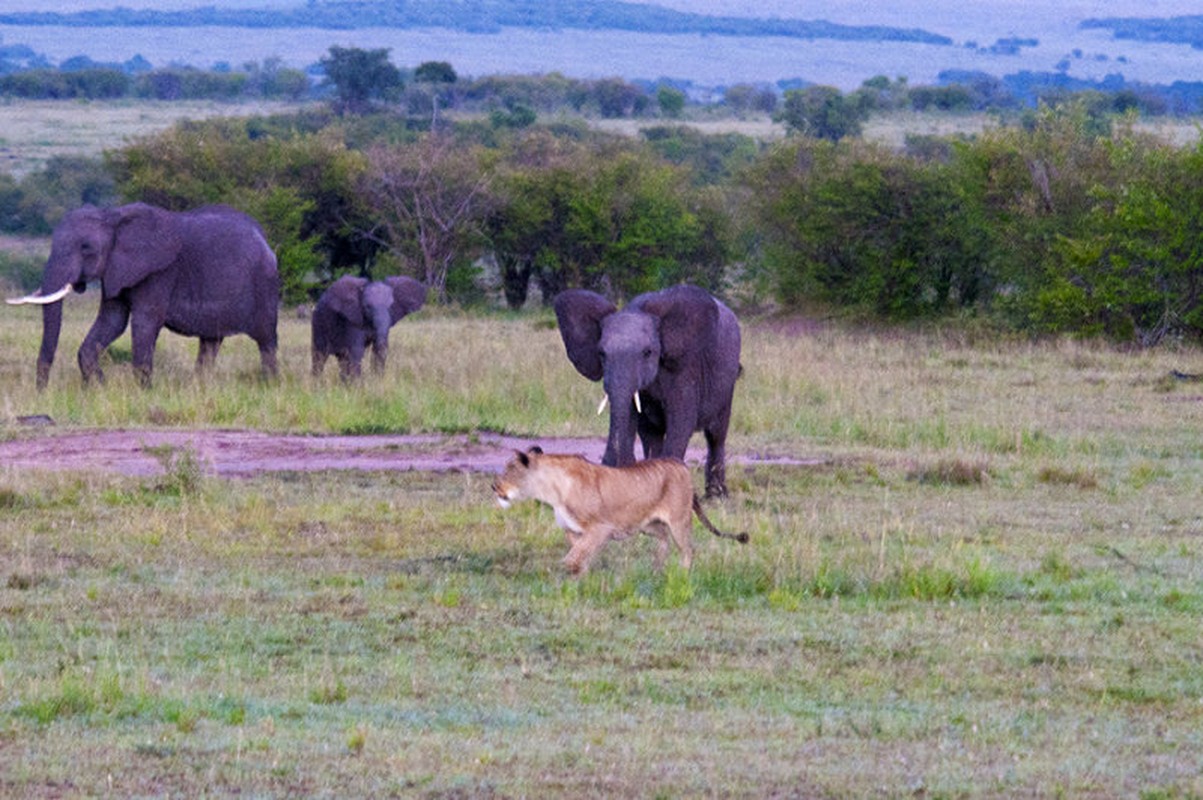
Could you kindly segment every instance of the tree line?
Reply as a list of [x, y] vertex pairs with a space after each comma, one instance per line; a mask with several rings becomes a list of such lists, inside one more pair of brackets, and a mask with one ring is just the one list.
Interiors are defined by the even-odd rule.
[[847, 25], [818, 20], [721, 16], [675, 10], [656, 5], [605, 0], [576, 0], [548, 4], [517, 0], [449, 4], [442, 0], [408, 0], [404, 2], [373, 2], [369, 0], [329, 0], [292, 7], [234, 9], [209, 6], [184, 10], [131, 9], [122, 7], [61, 12], [52, 10], [0, 12], [0, 25], [52, 25], [98, 27], [213, 26], [252, 28], [319, 28], [349, 30], [372, 27], [397, 28], [445, 28], [481, 33], [496, 32], [504, 28], [520, 28], [639, 31], [658, 34], [675, 33], [755, 37], [772, 36], [817, 39], [919, 42], [947, 46], [953, 43], [949, 37], [920, 29], [875, 25]]
[[[1097, 81], [1071, 78], [1067, 72], [1023, 72], [1001, 77], [970, 71], [944, 70], [935, 85], [911, 85], [903, 78], [873, 77], [851, 93], [794, 79], [760, 84], [739, 83], [717, 89], [698, 87], [685, 80], [628, 81], [617, 78], [583, 80], [552, 73], [545, 75], [492, 75], [462, 80], [447, 62], [428, 62], [412, 69], [400, 69], [389, 60], [389, 50], [331, 47], [329, 55], [303, 70], [286, 66], [278, 56], [233, 67], [225, 62], [208, 69], [175, 65], [157, 68], [138, 55], [123, 63], [98, 63], [85, 56], [74, 56], [56, 66], [23, 45], [0, 45], [0, 98], [108, 100], [116, 99], [201, 100], [276, 99], [290, 101], [344, 99], [350, 97], [388, 103], [413, 112], [436, 105], [448, 110], [516, 112], [519, 118], [534, 112], [564, 109], [610, 117], [678, 116], [688, 106], [723, 109], [736, 114], [781, 112], [788, 123], [797, 104], [823, 102], [842, 118], [891, 109], [1012, 112], [1087, 96], [1102, 114], [1134, 110], [1144, 115], [1189, 115], [1203, 111], [1203, 82], [1178, 82], [1169, 86], [1128, 82], [1119, 74]], [[366, 102], [351, 110], [363, 112]]]
[[[600, 133], [579, 119], [512, 119], [512, 110], [454, 120], [387, 110], [352, 114], [344, 99], [290, 114], [187, 122], [106, 153], [102, 160], [60, 158], [20, 180], [0, 175], [0, 229], [44, 234], [66, 210], [82, 202], [145, 201], [176, 210], [219, 201], [239, 207], [262, 221], [279, 256], [286, 300], [305, 303], [336, 276], [406, 274], [425, 281], [437, 300], [472, 304], [492, 293], [514, 309], [526, 304], [533, 289], [547, 299], [566, 287], [588, 287], [618, 299], [684, 281], [796, 308], [818, 304], [838, 312], [891, 320], [971, 318], [1019, 331], [1100, 335], [1148, 346], [1171, 336], [1203, 335], [1203, 184], [1203, 146], [1173, 147], [1134, 132], [1121, 117], [1104, 117], [1085, 99], [1042, 108], [1012, 123], [960, 138], [915, 137], [901, 151], [868, 143], [850, 135], [823, 137], [802, 123], [783, 141], [770, 145], [739, 134], [711, 135], [668, 121], [634, 138]], [[29, 286], [36, 282], [37, 265], [8, 264], [9, 277]]]

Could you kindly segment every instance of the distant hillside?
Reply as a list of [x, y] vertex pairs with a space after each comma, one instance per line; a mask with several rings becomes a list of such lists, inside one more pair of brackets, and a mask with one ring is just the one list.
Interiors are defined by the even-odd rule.
[[292, 9], [268, 8], [247, 10], [206, 7], [183, 11], [164, 11], [121, 8], [64, 13], [43, 11], [0, 13], [0, 24], [28, 26], [43, 25], [92, 27], [211, 26], [254, 28], [292, 28], [301, 27], [333, 29], [438, 27], [477, 33], [498, 31], [504, 28], [614, 30], [669, 34], [706, 34], [728, 36], [914, 42], [942, 45], [952, 45], [951, 38], [919, 29], [838, 24], [820, 20], [750, 18], [694, 14], [646, 4], [600, 0], [480, 0], [476, 2], [449, 3], [444, 0], [315, 0]]
[[1203, 16], [1182, 16], [1165, 19], [1143, 18], [1106, 18], [1085, 20], [1081, 24], [1081, 28], [1098, 28], [1111, 30], [1116, 38], [1136, 41], [1187, 44], [1197, 49], [1203, 49]]

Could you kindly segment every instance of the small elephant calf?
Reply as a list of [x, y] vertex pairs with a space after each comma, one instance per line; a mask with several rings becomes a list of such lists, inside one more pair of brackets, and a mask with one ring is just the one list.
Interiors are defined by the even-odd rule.
[[362, 277], [344, 276], [333, 282], [319, 299], [312, 317], [312, 373], [315, 378], [321, 375], [328, 357], [334, 355], [340, 363], [340, 376], [345, 381], [360, 377], [362, 357], [368, 346], [372, 347], [372, 366], [375, 373], [383, 373], [387, 359], [389, 329], [405, 316], [420, 309], [425, 302], [427, 289], [421, 282], [408, 277], [392, 277], [370, 282]]

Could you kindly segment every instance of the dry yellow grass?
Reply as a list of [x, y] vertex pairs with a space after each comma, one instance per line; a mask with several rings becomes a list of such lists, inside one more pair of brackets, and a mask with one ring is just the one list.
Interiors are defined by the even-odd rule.
[[273, 102], [251, 102], [225, 103], [214, 101], [48, 101], [0, 100], [0, 112], [5, 120], [0, 133], [0, 168], [18, 177], [36, 169], [56, 155], [96, 155], [105, 150], [119, 148], [132, 138], [163, 129], [185, 119], [274, 113], [297, 108], [296, 104]]

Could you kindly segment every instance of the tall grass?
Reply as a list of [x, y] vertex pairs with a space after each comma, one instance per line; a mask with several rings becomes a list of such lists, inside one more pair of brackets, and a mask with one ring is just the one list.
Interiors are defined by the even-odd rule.
[[[1197, 372], [1197, 349], [1128, 353], [1084, 343], [977, 341], [955, 334], [814, 329], [799, 334], [778, 320], [748, 320], [730, 452], [823, 456], [821, 466], [731, 465], [731, 499], [707, 507], [718, 527], [752, 534], [745, 547], [697, 531], [694, 569], [651, 570], [653, 543], [644, 536], [609, 544], [584, 580], [567, 579], [558, 563], [568, 546], [547, 510], [530, 503], [503, 513], [492, 506], [488, 474], [274, 473], [235, 481], [207, 476], [185, 451], [161, 451], [162, 476], [0, 470], [0, 794], [478, 796], [1198, 796], [1203, 793], [1203, 690], [1197, 642], [1203, 607], [1203, 398], [1195, 385], [1164, 380], [1173, 367]], [[213, 426], [320, 432], [499, 430], [532, 435], [604, 435], [606, 421], [593, 416], [598, 391], [570, 367], [548, 315], [479, 318], [430, 309], [396, 326], [388, 374], [344, 387], [333, 373], [311, 379], [304, 321], [282, 320], [281, 381], [261, 384], [251, 343], [230, 340], [208, 381], [193, 377], [194, 342], [163, 334], [154, 389], [137, 389], [118, 350], [107, 385], [83, 391], [71, 358], [91, 315], [75, 301], [50, 389], [33, 390], [38, 320], [18, 309], [0, 317], [0, 408], [5, 436], [43, 436], [13, 423], [18, 414], [47, 413], [61, 426]]]
[[[744, 374], [737, 387], [732, 433], [735, 443], [752, 448], [782, 444], [939, 454], [978, 459], [1036, 456], [1087, 461], [1101, 453], [1157, 456], [1171, 451], [1197, 457], [1203, 445], [1181, 437], [1182, 422], [1198, 409], [1177, 399], [1190, 389], [1167, 379], [1171, 370], [1199, 360], [1199, 351], [1167, 349], [1134, 354], [1080, 342], [968, 341], [954, 335], [823, 330], [800, 335], [766, 321], [745, 325]], [[492, 430], [545, 435], [593, 435], [605, 432], [605, 419], [593, 416], [601, 389], [578, 375], [566, 359], [551, 314], [516, 317], [476, 317], [431, 309], [407, 319], [393, 329], [391, 360], [386, 374], [349, 387], [338, 381], [333, 360], [320, 380], [309, 377], [308, 322], [289, 313], [280, 322], [282, 380], [268, 385], [257, 380], [257, 352], [246, 336], [228, 339], [208, 379], [194, 375], [195, 340], [164, 332], [160, 338], [153, 391], [136, 391], [130, 371], [128, 335], [112, 346], [106, 385], [83, 392], [73, 356], [95, 312], [78, 297], [71, 302], [49, 390], [39, 395], [32, 386], [41, 318], [27, 309], [9, 310], [0, 320], [0, 410], [7, 416], [46, 412], [63, 425], [213, 426], [338, 433]]]

